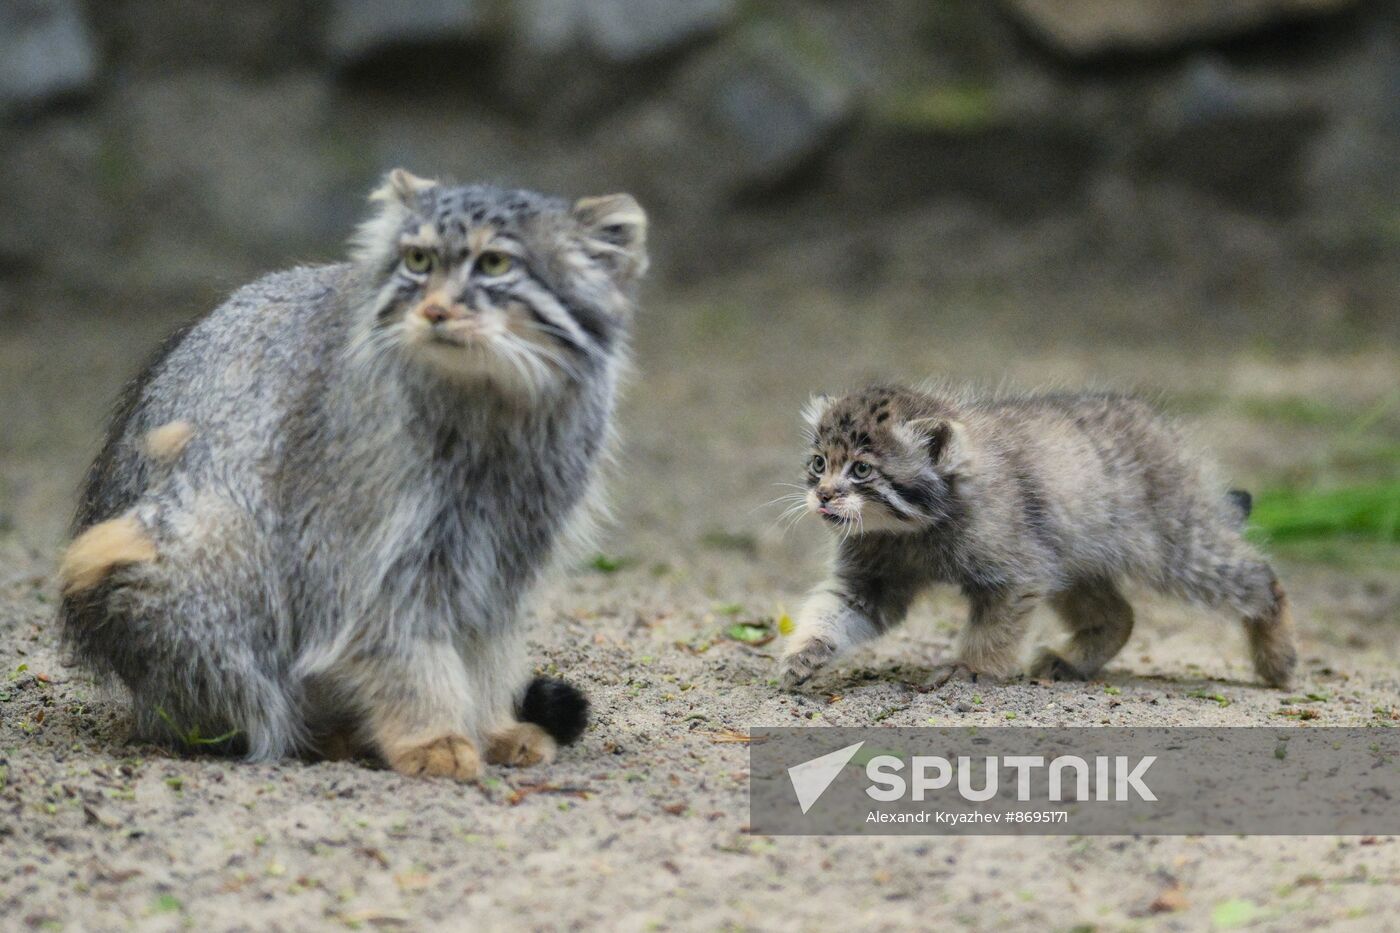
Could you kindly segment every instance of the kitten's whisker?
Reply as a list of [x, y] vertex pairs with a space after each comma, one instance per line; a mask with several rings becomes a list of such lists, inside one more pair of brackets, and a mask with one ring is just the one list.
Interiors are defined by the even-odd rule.
[[807, 511], [806, 503], [796, 503], [787, 507], [774, 521], [781, 521], [790, 517], [795, 516], [799, 517]]
[[861, 520], [858, 512], [857, 517], [853, 519], [848, 517], [843, 523], [842, 534], [839, 544], [844, 545], [851, 536], [856, 526], [857, 522]]
[[795, 493], [781, 496], [755, 506], [749, 510], [748, 514], [752, 514], [760, 510], [784, 503], [805, 503], [805, 495], [800, 495]]
[[771, 526], [779, 528], [783, 533], [794, 524], [806, 510], [806, 502], [796, 502], [787, 506], [784, 511], [773, 519]]
[[777, 519], [774, 524], [782, 523], [779, 528], [784, 535], [794, 527], [807, 512], [805, 504], [791, 508]]

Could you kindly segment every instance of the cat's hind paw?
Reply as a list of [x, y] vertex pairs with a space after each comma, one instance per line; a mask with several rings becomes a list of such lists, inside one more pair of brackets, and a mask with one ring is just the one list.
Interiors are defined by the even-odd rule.
[[938, 689], [951, 682], [976, 682], [979, 675], [965, 663], [960, 661], [938, 664], [931, 671], [927, 684], [933, 689]]
[[485, 756], [488, 763], [516, 767], [525, 767], [553, 762], [557, 751], [557, 742], [541, 727], [533, 723], [516, 723], [488, 736]]
[[1028, 668], [1028, 675], [1031, 679], [1046, 681], [1082, 681], [1088, 679], [1075, 666], [1055, 652], [1049, 649], [1042, 649]]

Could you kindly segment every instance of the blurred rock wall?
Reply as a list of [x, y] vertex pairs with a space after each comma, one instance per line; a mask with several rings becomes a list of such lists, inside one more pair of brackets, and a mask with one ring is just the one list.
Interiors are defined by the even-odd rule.
[[1130, 241], [1146, 197], [1187, 206], [1181, 237], [1216, 213], [1240, 218], [1318, 264], [1386, 260], [1400, 243], [1400, 0], [810, 0], [283, 0], [0, 0], [0, 314], [16, 313], [48, 298], [140, 306], [226, 291], [260, 269], [336, 256], [377, 175], [398, 164], [421, 174], [501, 181], [577, 195], [629, 189], [652, 211], [660, 275], [687, 280], [760, 259], [773, 244], [873, 223], [948, 202], [1013, 230], [1051, 215], [1107, 214]]

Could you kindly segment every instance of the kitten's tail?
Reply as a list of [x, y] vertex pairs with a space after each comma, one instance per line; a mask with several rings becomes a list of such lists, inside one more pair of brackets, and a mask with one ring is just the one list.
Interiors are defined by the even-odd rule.
[[536, 677], [529, 685], [519, 705], [518, 715], [521, 721], [533, 723], [541, 727], [561, 746], [571, 744], [581, 736], [587, 726], [589, 707], [589, 701], [580, 690], [565, 681], [540, 677]]
[[1253, 501], [1252, 496], [1249, 492], [1241, 489], [1231, 489], [1225, 495], [1235, 509], [1237, 514], [1239, 522], [1242, 526], [1251, 514]]

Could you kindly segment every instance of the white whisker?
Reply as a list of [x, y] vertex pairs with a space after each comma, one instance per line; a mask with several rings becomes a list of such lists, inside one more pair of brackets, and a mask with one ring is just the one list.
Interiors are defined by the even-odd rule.
[[520, 354], [522, 359], [535, 375], [537, 383], [542, 387], [549, 381], [549, 370], [547, 361], [540, 352], [540, 348], [523, 341], [512, 341]]
[[779, 526], [780, 531], [784, 536], [788, 532], [807, 514], [808, 510], [805, 503], [793, 507], [788, 510], [773, 523]]
[[758, 511], [781, 503], [790, 502], [804, 503], [806, 496], [794, 493], [781, 496], [755, 506], [749, 510], [748, 515]]
[[508, 343], [504, 341], [498, 341], [494, 347], [500, 357], [508, 362], [516, 372], [522, 385], [533, 398], [537, 397], [538, 391], [532, 375], [520, 358], [520, 354]]
[[582, 380], [583, 374], [571, 363], [560, 354], [547, 347], [538, 344], [522, 341], [522, 345], [528, 352], [536, 355], [553, 364], [572, 379]]
[[524, 324], [534, 330], [564, 341], [568, 342], [585, 355], [596, 360], [603, 361], [607, 355], [590, 340], [584, 343], [578, 342], [576, 337], [555, 325], [548, 324], [533, 320], [524, 320]]

